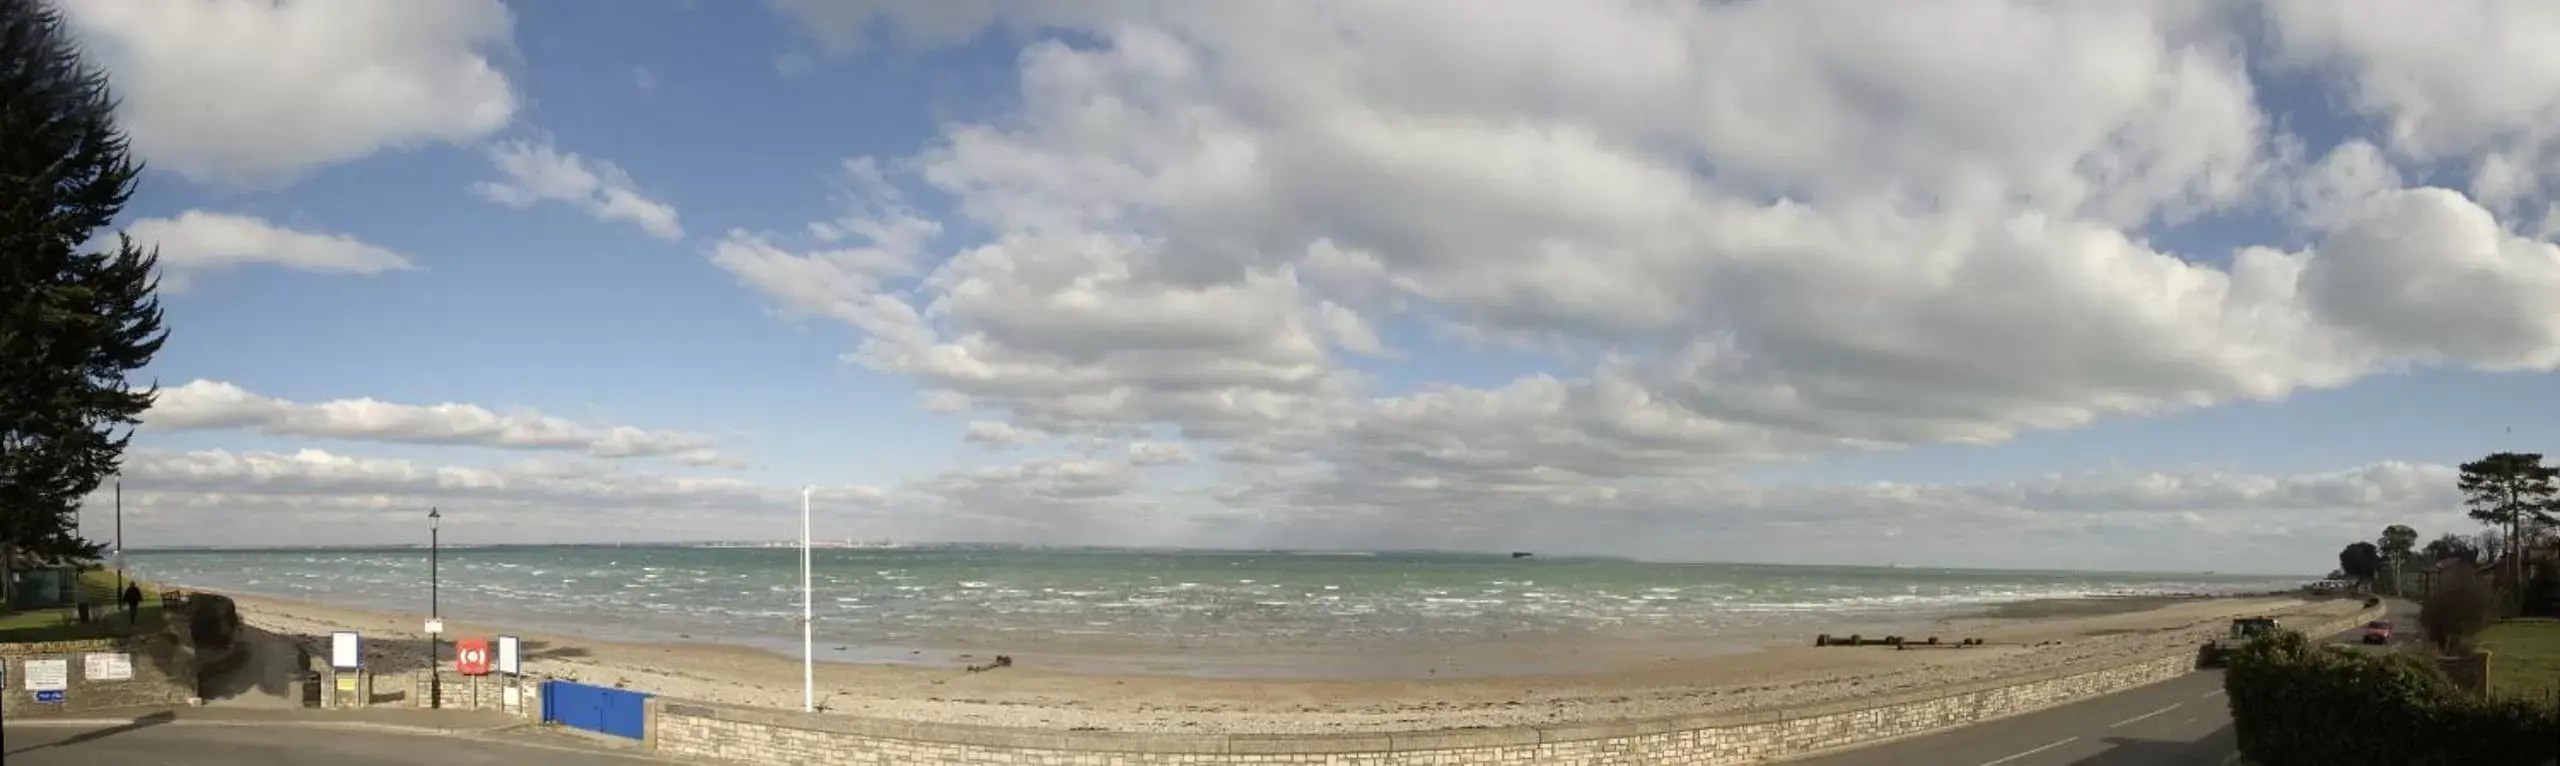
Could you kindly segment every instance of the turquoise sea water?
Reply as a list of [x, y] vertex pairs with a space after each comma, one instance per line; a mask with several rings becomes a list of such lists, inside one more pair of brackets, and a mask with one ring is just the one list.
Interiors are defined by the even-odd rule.
[[[2251, 576], [1654, 563], [1433, 553], [1332, 553], [963, 549], [818, 549], [813, 575], [818, 639], [828, 659], [940, 663], [972, 649], [1148, 659], [1154, 669], [1207, 674], [1288, 672], [1273, 657], [1355, 656], [1384, 650], [1454, 652], [1470, 647], [1612, 640], [1670, 642], [1810, 632], [1844, 624], [1883, 624], [1956, 615], [1994, 603], [2056, 597], [2262, 591], [2299, 585], [2300, 580]], [[800, 604], [796, 548], [622, 547], [447, 548], [440, 554], [441, 611], [448, 618], [619, 640], [724, 642], [796, 652]], [[312, 549], [303, 550], [131, 552], [126, 561], [145, 577], [193, 587], [305, 599], [340, 606], [423, 614], [427, 609], [428, 555], [423, 549]]]

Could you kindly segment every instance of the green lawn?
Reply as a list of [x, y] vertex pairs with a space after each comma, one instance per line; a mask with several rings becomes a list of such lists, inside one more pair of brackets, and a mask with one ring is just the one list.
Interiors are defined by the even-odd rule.
[[2540, 620], [2520, 620], [2499, 623], [2488, 628], [2479, 638], [2480, 644], [2491, 652], [2491, 688], [2499, 695], [2544, 698], [2560, 693], [2560, 621]]
[[91, 605], [92, 621], [85, 623], [77, 622], [75, 608], [65, 607], [0, 613], [0, 642], [57, 641], [119, 636], [128, 634], [139, 628], [156, 628], [161, 618], [162, 607], [158, 588], [150, 583], [142, 583], [144, 598], [138, 627], [122, 615], [117, 596], [117, 577], [114, 571], [83, 572], [78, 583], [80, 591]]

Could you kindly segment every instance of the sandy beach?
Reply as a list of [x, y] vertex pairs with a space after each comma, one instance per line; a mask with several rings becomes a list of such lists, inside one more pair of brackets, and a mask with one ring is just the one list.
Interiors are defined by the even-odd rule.
[[[2347, 600], [2307, 601], [2283, 597], [2056, 599], [2004, 605], [1970, 616], [1935, 621], [1923, 635], [1983, 638], [1980, 647], [1911, 649], [1792, 646], [1725, 652], [1650, 653], [1620, 646], [1608, 672], [1483, 675], [1415, 680], [1259, 680], [1065, 672], [1029, 662], [976, 674], [959, 668], [822, 663], [816, 672], [821, 708], [846, 715], [1066, 730], [1268, 733], [1387, 731], [1537, 724], [1721, 713], [1798, 706], [2059, 670], [2095, 667], [2191, 648], [2238, 616], [2269, 614], [2310, 623], [2354, 612], [2361, 605]], [[448, 636], [518, 635], [523, 641], [525, 672], [694, 700], [795, 709], [799, 705], [801, 669], [797, 659], [751, 648], [709, 643], [617, 643], [448, 620]], [[379, 671], [403, 672], [424, 662], [420, 615], [364, 611], [275, 598], [233, 595], [248, 626], [303, 642], [319, 656], [331, 630], [356, 630], [368, 636], [368, 661]], [[952, 658], [962, 662], [987, 662], [991, 655]]]

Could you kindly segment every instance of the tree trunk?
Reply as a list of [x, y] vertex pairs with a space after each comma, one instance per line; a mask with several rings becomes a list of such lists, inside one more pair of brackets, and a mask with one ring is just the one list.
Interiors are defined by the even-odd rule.
[[13, 575], [14, 549], [13, 545], [7, 541], [0, 541], [0, 613], [6, 613], [14, 603], [14, 579]]
[[2506, 552], [2508, 573], [2505, 600], [2511, 605], [2518, 601], [2522, 584], [2519, 554], [2522, 542], [2520, 538], [2521, 522], [2524, 512], [2517, 499], [2517, 490], [2511, 482], [2507, 488], [2507, 502], [2504, 510], [2509, 522], [2507, 532], [2509, 550]]

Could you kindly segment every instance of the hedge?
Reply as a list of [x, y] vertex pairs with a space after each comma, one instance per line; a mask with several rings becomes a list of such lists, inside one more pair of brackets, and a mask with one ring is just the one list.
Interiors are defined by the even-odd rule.
[[227, 597], [214, 594], [197, 593], [189, 596], [186, 602], [192, 642], [201, 651], [221, 651], [229, 649], [240, 633], [241, 621], [234, 602]]
[[2370, 655], [2346, 649], [2316, 646], [2296, 632], [2280, 631], [2233, 652], [2225, 679], [2239, 750], [2255, 766], [2332, 766], [2364, 764], [2475, 766], [2544, 764], [2560, 756], [2560, 706], [2546, 702], [2478, 698], [2458, 688], [2425, 660], [2401, 654]]

